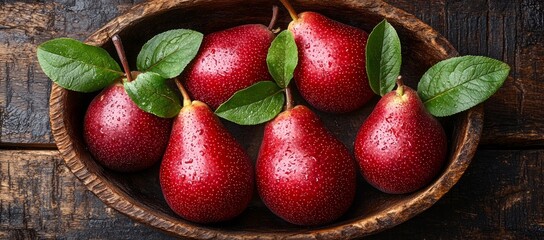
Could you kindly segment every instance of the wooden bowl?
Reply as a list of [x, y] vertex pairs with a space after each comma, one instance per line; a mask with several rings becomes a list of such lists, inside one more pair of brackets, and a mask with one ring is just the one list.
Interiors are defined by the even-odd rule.
[[[189, 222], [175, 215], [169, 208], [163, 198], [158, 181], [158, 165], [151, 169], [139, 173], [124, 174], [106, 170], [95, 162], [87, 150], [82, 137], [82, 119], [87, 106], [94, 95], [72, 92], [53, 85], [50, 102], [50, 117], [53, 134], [60, 152], [71, 171], [97, 196], [109, 206], [138, 221], [177, 236], [196, 238], [243, 239], [258, 238], [310, 238], [331, 239], [359, 237], [375, 233], [402, 223], [428, 208], [444, 195], [459, 179], [469, 164], [476, 150], [481, 134], [483, 118], [483, 107], [479, 106], [463, 113], [441, 120], [449, 136], [449, 157], [442, 173], [427, 187], [411, 194], [399, 195], [384, 194], [372, 188], [359, 177], [357, 196], [353, 205], [343, 217], [331, 224], [317, 227], [301, 227], [290, 224], [273, 215], [264, 205], [256, 194], [249, 207], [242, 215], [231, 221], [210, 225], [202, 225]], [[118, 34], [123, 38], [129, 61], [134, 65], [137, 54], [143, 44], [155, 34], [174, 28], [188, 28], [207, 33], [247, 23], [268, 23], [271, 13], [271, 6], [280, 2], [260, 0], [255, 1], [235, 0], [161, 0], [146, 2], [136, 6], [125, 14], [114, 19], [89, 37], [86, 42], [107, 49], [112, 56], [116, 55], [109, 37]], [[396, 27], [402, 41], [404, 62], [402, 74], [407, 84], [414, 87], [423, 73], [436, 62], [457, 55], [456, 51], [446, 40], [430, 27], [413, 16], [384, 2], [373, 0], [337, 0], [333, 1], [299, 0], [292, 3], [300, 11], [316, 11], [336, 20], [370, 31], [378, 22], [385, 18]], [[377, 96], [374, 102], [353, 113], [340, 115], [327, 114], [318, 112], [328, 128], [351, 149], [358, 129], [377, 101]], [[245, 127], [224, 123], [247, 150], [252, 158], [256, 159], [262, 135], [263, 126]], [[286, 11], [281, 7], [277, 26], [285, 29], [290, 19]], [[299, 98], [298, 103], [305, 103]]]

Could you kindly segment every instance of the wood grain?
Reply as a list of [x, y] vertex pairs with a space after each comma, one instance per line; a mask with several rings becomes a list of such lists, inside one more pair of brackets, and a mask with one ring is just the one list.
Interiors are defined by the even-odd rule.
[[411, 239], [538, 239], [544, 239], [544, 193], [540, 190], [544, 189], [544, 150], [482, 150], [477, 153], [469, 169], [455, 187], [442, 199], [429, 210], [407, 222], [393, 229], [371, 237], [371, 239], [394, 239], [398, 236], [407, 236]]
[[48, 115], [48, 102], [51, 86], [51, 82], [43, 73], [37, 62], [35, 51], [38, 45], [52, 38], [67, 37], [83, 40], [92, 32], [114, 17], [125, 11], [136, 2], [132, 1], [117, 0], [113, 1], [47, 1], [43, 3], [25, 3], [17, 1], [8, 1], [0, 4], [0, 145], [16, 146], [22, 144], [30, 146], [36, 146], [36, 144], [45, 144], [45, 147], [51, 147], [54, 143], [51, 133]]
[[540, 94], [544, 89], [544, 30], [544, 1], [534, 0], [488, 0], [434, 1], [390, 1], [389, 2], [414, 14], [430, 25], [448, 39], [461, 55], [481, 55], [503, 60], [511, 66], [511, 76], [500, 90], [485, 103], [485, 110], [486, 119], [481, 144], [490, 147], [511, 147], [544, 146], [544, 110], [540, 107], [544, 99], [544, 94]]
[[459, 53], [490, 56], [507, 62], [512, 68], [511, 76], [500, 91], [486, 103], [486, 123], [482, 143], [491, 145], [518, 146], [526, 147], [531, 145], [544, 146], [544, 111], [540, 106], [544, 100], [544, 95], [539, 93], [544, 89], [544, 35], [542, 29], [544, 25], [544, 2], [536, 0], [512, 1], [482, 1], [478, 4], [471, 4], [470, 8], [466, 7], [469, 1], [464, 0], [449, 4], [448, 17], [450, 26], [464, 26], [455, 29], [454, 31], [450, 28], [446, 36], [456, 46], [467, 46]]
[[125, 239], [144, 238], [151, 239], [164, 238], [165, 236], [157, 231], [135, 222], [114, 210], [106, 206], [80, 183], [66, 166], [56, 150], [37, 150], [33, 151], [23, 150], [0, 150], [0, 239], [52, 239], [56, 238], [71, 239], [106, 239], [115, 236], [116, 239]]

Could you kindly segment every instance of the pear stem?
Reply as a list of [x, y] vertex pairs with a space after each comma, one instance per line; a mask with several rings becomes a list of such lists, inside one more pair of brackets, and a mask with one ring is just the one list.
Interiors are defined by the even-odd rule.
[[267, 28], [269, 29], [267, 30], [272, 30], [274, 27], [276, 23], [278, 14], [278, 6], [274, 5], [273, 4], [272, 13], [272, 17], [270, 22]]
[[286, 103], [285, 110], [289, 110], [293, 108], [294, 107], [294, 103], [292, 95], [291, 89], [292, 88], [288, 87], [286, 88], [285, 89]]
[[183, 99], [183, 107], [189, 106], [190, 105], [192, 101], [188, 93], [184, 87], [181, 83], [181, 81], [177, 78], [174, 79], [174, 80], [178, 89], [179, 89], [182, 95]]
[[403, 77], [399, 75], [397, 79], [397, 84], [396, 95], [399, 96], [399, 97], [404, 95], [404, 84], [402, 78]]
[[112, 41], [114, 45], [117, 52], [118, 56], [119, 57], [125, 73], [128, 82], [129, 82], [133, 81], [132, 76], [129, 66], [124, 49], [120, 38], [118, 34], [117, 34], [112, 37]]
[[288, 0], [280, 0], [280, 1], [288, 11], [291, 17], [294, 21], [297, 21], [298, 19], [298, 15], [293, 7]]

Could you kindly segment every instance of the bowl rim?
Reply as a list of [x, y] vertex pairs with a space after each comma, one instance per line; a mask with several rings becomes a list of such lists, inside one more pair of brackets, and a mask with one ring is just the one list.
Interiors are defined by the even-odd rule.
[[[88, 170], [80, 155], [74, 151], [73, 141], [66, 129], [65, 116], [63, 101], [67, 96], [69, 91], [53, 83], [50, 98], [50, 117], [51, 129], [58, 148], [66, 164], [75, 176], [93, 193], [108, 206], [115, 209], [133, 219], [154, 227], [167, 233], [185, 237], [198, 238], [242, 239], [253, 238], [352, 238], [373, 234], [400, 224], [429, 208], [456, 184], [470, 163], [474, 155], [481, 136], [484, 113], [482, 103], [476, 107], [457, 115], [457, 119], [462, 122], [462, 128], [457, 130], [458, 134], [455, 142], [465, 143], [450, 153], [450, 159], [454, 159], [437, 180], [419, 192], [417, 196], [402, 204], [398, 204], [389, 209], [386, 213], [376, 217], [368, 216], [349, 222], [344, 222], [325, 227], [320, 227], [316, 229], [299, 229], [292, 231], [268, 233], [266, 232], [230, 231], [192, 224], [155, 210], [136, 201], [99, 174]], [[86, 43], [97, 46], [105, 44], [108, 39], [124, 28], [145, 17], [150, 13], [156, 14], [182, 7], [186, 4], [203, 3], [210, 3], [210, 0], [179, 0], [173, 1], [160, 0], [144, 2], [134, 6], [128, 11], [112, 20], [87, 38]], [[372, 7], [378, 9], [380, 14], [391, 22], [418, 22], [417, 28], [414, 24], [406, 30], [422, 32], [422, 38], [426, 44], [431, 44], [437, 47], [442, 59], [457, 56], [457, 52], [447, 40], [432, 28], [414, 16], [384, 2], [364, 0], [359, 2], [350, 1], [351, 5], [357, 9]]]

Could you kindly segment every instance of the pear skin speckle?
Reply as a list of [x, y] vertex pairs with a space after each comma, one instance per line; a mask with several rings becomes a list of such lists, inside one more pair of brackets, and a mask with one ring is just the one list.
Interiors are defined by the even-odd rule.
[[123, 172], [131, 172], [141, 170], [150, 167], [161, 159], [168, 143], [172, 123], [172, 119], [167, 119], [158, 117], [139, 109], [135, 103], [131, 100], [121, 84], [115, 84], [106, 88], [97, 96], [93, 100], [90, 104], [85, 115], [83, 136], [91, 153], [100, 164], [110, 169]]
[[299, 15], [299, 19], [290, 23], [289, 28], [294, 35], [299, 52], [299, 63], [295, 71], [294, 79], [298, 89], [305, 100], [317, 109], [327, 112], [338, 113], [350, 112], [359, 108], [369, 101], [374, 95], [370, 88], [366, 73], [366, 65], [365, 50], [368, 34], [360, 29], [340, 23], [313, 12], [304, 12]]
[[191, 105], [184, 107], [174, 122], [170, 140], [160, 168], [160, 183], [163, 194], [168, 204], [175, 213], [190, 221], [201, 223], [208, 223], [224, 221], [235, 217], [244, 211], [252, 197], [254, 185], [254, 172], [250, 159], [241, 146], [220, 122], [206, 104], [194, 100]]
[[333, 221], [340, 217], [349, 207], [354, 199], [356, 187], [356, 164], [346, 147], [329, 132], [315, 114], [305, 106], [297, 106], [282, 113], [266, 125], [261, 147], [256, 165], [256, 177], [259, 194], [266, 205], [271, 211], [288, 222], [299, 225], [322, 225]]
[[401, 194], [413, 192], [429, 184], [436, 176], [442, 168], [447, 155], [447, 139], [443, 128], [436, 118], [429, 114], [414, 90], [404, 85], [404, 96], [399, 96], [393, 91], [383, 96], [367, 119], [361, 127], [355, 141], [355, 154], [364, 178], [373, 186], [386, 193]]
[[274, 34], [263, 25], [257, 24], [248, 24], [213, 33], [205, 36], [200, 51], [183, 75], [187, 89], [193, 99], [207, 103], [214, 110], [221, 104], [227, 100], [237, 91], [250, 86], [259, 81], [272, 80], [267, 68], [266, 58], [270, 45], [274, 38]]

